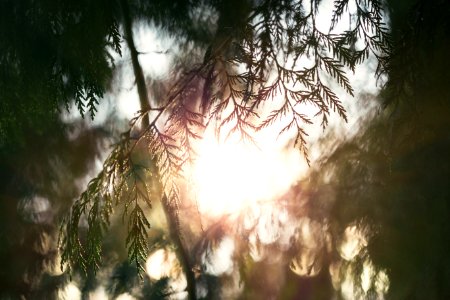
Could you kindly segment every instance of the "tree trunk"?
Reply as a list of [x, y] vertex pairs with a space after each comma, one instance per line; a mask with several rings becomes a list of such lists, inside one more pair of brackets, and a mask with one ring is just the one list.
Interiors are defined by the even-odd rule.
[[176, 221], [178, 218], [173, 209], [170, 205], [166, 196], [164, 194], [162, 201], [164, 212], [169, 226], [170, 236], [172, 241], [176, 246], [178, 259], [186, 276], [188, 297], [191, 300], [196, 300], [196, 281], [192, 266], [189, 259], [189, 255], [183, 245], [182, 237], [178, 228], [177, 222]]
[[[167, 197], [164, 195], [161, 200], [163, 208], [169, 229], [170, 236], [177, 250], [177, 256], [185, 274], [187, 282], [188, 299], [192, 300], [196, 300], [196, 285], [195, 276], [190, 262], [188, 253], [183, 243], [180, 231], [178, 229], [177, 215], [170, 206]], [[147, 111], [151, 109], [146, 86], [144, 74], [138, 59], [138, 52], [134, 43], [132, 31], [132, 22], [128, 5], [127, 0], [120, 0], [122, 11], [124, 28], [125, 40], [130, 51], [130, 53], [141, 108], [143, 111]], [[148, 115], [142, 119], [142, 127], [145, 128], [150, 124]]]

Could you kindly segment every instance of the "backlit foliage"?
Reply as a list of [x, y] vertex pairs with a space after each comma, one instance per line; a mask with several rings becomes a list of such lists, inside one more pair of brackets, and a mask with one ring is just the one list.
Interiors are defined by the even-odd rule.
[[[339, 21], [350, 14], [348, 0], [335, 0], [330, 31], [322, 31], [317, 24], [320, 11], [320, 0], [307, 1], [258, 1], [256, 5], [248, 8], [247, 14], [238, 27], [218, 28], [216, 35], [205, 52], [204, 59], [179, 76], [163, 99], [158, 99], [159, 106], [141, 112], [130, 122], [130, 130], [124, 133], [105, 162], [102, 171], [89, 184], [87, 189], [75, 203], [69, 216], [63, 224], [61, 238], [63, 254], [62, 264], [74, 265], [79, 264], [84, 268], [98, 269], [100, 263], [102, 239], [106, 232], [113, 209], [123, 207], [123, 220], [128, 223], [128, 236], [126, 243], [130, 258], [141, 271], [148, 252], [147, 239], [147, 229], [151, 226], [142, 207], [151, 207], [153, 202], [163, 199], [169, 208], [171, 217], [178, 218], [180, 195], [177, 185], [177, 177], [182, 175], [183, 167], [196, 158], [192, 143], [201, 138], [205, 127], [211, 124], [216, 127], [218, 134], [239, 135], [244, 142], [252, 142], [254, 133], [283, 120], [288, 120], [279, 133], [293, 132], [296, 145], [309, 163], [306, 141], [305, 125], [318, 121], [325, 128], [332, 113], [338, 114], [343, 120], [347, 120], [346, 110], [338, 96], [340, 89], [352, 96], [354, 91], [346, 74], [371, 56], [378, 61], [377, 75], [383, 74], [388, 66], [388, 57], [390, 46], [388, 30], [383, 21], [383, 4], [376, 0], [355, 0], [349, 30], [342, 32], [334, 32]], [[88, 219], [87, 240], [85, 244], [80, 241], [79, 225], [84, 215]], [[230, 15], [221, 15], [220, 5], [213, 0], [211, 10], [217, 9], [220, 27], [222, 18], [234, 18]], [[305, 104], [314, 107], [315, 115], [310, 117], [301, 111]], [[96, 102], [89, 99], [88, 110], [94, 115]], [[266, 116], [262, 113], [276, 103], [277, 107]], [[85, 109], [82, 103], [78, 101], [80, 112], [84, 113]], [[90, 93], [96, 90], [87, 90], [85, 98], [90, 98]], [[274, 99], [282, 99], [280, 104]]]

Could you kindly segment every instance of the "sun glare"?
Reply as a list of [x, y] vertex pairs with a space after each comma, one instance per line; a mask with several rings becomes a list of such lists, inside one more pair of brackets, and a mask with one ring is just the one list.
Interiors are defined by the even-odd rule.
[[213, 129], [208, 129], [197, 148], [198, 156], [191, 170], [191, 190], [193, 199], [197, 202], [200, 212], [212, 216], [218, 216], [228, 214], [235, 214], [259, 202], [271, 201], [287, 191], [290, 187], [300, 176], [305, 169], [301, 155], [297, 150], [279, 145], [276, 138], [269, 132], [260, 132], [255, 137], [256, 144], [245, 142], [236, 135], [226, 139], [217, 137]]

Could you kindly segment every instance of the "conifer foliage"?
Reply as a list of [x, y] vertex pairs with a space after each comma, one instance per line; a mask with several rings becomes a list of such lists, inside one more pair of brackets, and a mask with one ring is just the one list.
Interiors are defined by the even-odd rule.
[[[150, 223], [144, 211], [156, 201], [164, 201], [171, 218], [178, 219], [180, 198], [176, 179], [182, 175], [183, 167], [196, 157], [190, 144], [201, 138], [205, 127], [214, 122], [218, 131], [227, 135], [238, 133], [246, 143], [253, 140], [254, 133], [270, 126], [282, 119], [288, 119], [287, 125], [279, 132], [295, 131], [295, 143], [309, 163], [304, 125], [318, 121], [325, 129], [331, 113], [337, 113], [343, 120], [347, 119], [346, 110], [338, 96], [338, 88], [353, 96], [354, 91], [347, 74], [370, 57], [378, 61], [377, 75], [384, 74], [389, 66], [390, 40], [387, 26], [383, 22], [383, 2], [375, 0], [335, 0], [330, 29], [325, 31], [317, 24], [321, 8], [319, 0], [303, 1], [265, 1], [232, 1], [238, 7], [228, 7], [225, 1], [206, 1], [206, 8], [218, 15], [217, 28], [205, 45], [203, 58], [180, 75], [163, 99], [157, 99], [160, 104], [141, 111], [130, 123], [130, 129], [122, 135], [103, 165], [103, 169], [89, 184], [86, 190], [76, 202], [61, 228], [62, 263], [72, 267], [78, 264], [85, 268], [97, 269], [100, 265], [102, 240], [108, 228], [112, 212], [120, 208], [123, 213], [123, 220], [128, 223], [128, 235], [126, 242], [130, 258], [142, 272], [148, 250], [147, 233]], [[100, 90], [90, 86], [77, 90], [75, 101], [82, 115], [87, 110], [94, 116]], [[193, 33], [180, 31], [174, 24], [187, 24], [192, 14], [172, 16], [169, 12], [165, 21], [162, 15], [150, 15], [149, 19], [175, 32], [200, 43]], [[85, 244], [80, 241], [79, 225], [82, 215], [86, 215], [89, 227]], [[120, 52], [117, 24], [113, 22], [109, 35], [116, 51]], [[352, 21], [348, 30], [341, 32], [335, 30], [340, 21], [350, 15]], [[282, 98], [281, 104], [266, 116], [259, 114], [266, 107], [272, 107], [275, 98]], [[302, 105], [312, 105], [317, 113], [312, 117], [302, 113]], [[195, 8], [194, 2], [174, 1], [174, 8], [178, 2], [183, 9]], [[144, 149], [148, 159], [143, 163], [138, 157]], [[163, 5], [161, 9], [176, 10]], [[182, 228], [176, 228], [180, 237]], [[242, 12], [234, 17], [233, 12]]]
[[22, 141], [26, 132], [38, 128], [42, 131], [48, 129], [50, 121], [57, 120], [61, 109], [69, 109], [73, 101], [83, 117], [87, 113], [91, 118], [95, 116], [99, 102], [107, 88], [107, 84], [111, 78], [113, 61], [110, 51], [121, 53], [119, 26], [115, 16], [115, 5], [110, 5], [108, 1], [13, 1], [0, 2], [0, 37], [2, 41], [0, 47], [0, 100], [2, 104], [0, 123], [0, 146], [9, 145]]

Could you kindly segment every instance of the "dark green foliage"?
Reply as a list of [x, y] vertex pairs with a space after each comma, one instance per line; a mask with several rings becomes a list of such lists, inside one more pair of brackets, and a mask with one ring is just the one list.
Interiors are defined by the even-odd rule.
[[0, 88], [1, 92], [0, 147], [10, 146], [23, 141], [26, 132], [32, 130], [43, 132], [47, 131], [57, 119], [61, 109], [68, 108], [73, 100], [82, 116], [87, 110], [94, 117], [99, 100], [107, 88], [111, 75], [112, 60], [108, 52], [110, 48], [121, 54], [120, 42], [114, 4], [107, 1], [6, 1], [0, 3]]
[[449, 236], [450, 196], [448, 182], [450, 169], [449, 152], [450, 112], [448, 84], [443, 81], [450, 76], [446, 57], [450, 50], [449, 36], [442, 33], [450, 30], [448, 19], [450, 11], [449, 3], [444, 1], [419, 1], [412, 3], [405, 1], [392, 1], [393, 43], [394, 52], [389, 63], [390, 77], [381, 101], [391, 105], [372, 120], [368, 120], [367, 124], [357, 137], [340, 145], [318, 168], [315, 179], [331, 172], [333, 180], [329, 183], [320, 183], [320, 179], [314, 185], [334, 188], [336, 199], [332, 213], [336, 228], [342, 228], [356, 221], [371, 228], [372, 236], [369, 242], [368, 253], [378, 267], [387, 269], [390, 281], [389, 299], [445, 299], [449, 297]]
[[164, 1], [139, 1], [130, 1], [130, 7], [132, 15], [138, 20], [142, 20], [145, 22], [151, 21], [158, 27], [167, 31], [171, 34], [186, 40], [186, 42], [208, 44], [213, 36], [213, 32], [211, 26], [212, 21], [218, 1], [196, 1], [186, 0]]
[[[340, 146], [320, 167], [317, 174], [333, 174], [331, 183], [313, 182], [313, 186], [331, 188], [337, 196], [330, 216], [336, 231], [356, 222], [369, 227], [372, 235], [369, 241], [368, 251], [376, 266], [388, 270], [390, 282], [389, 294], [392, 299], [420, 299], [424, 298], [443, 299], [449, 295], [448, 286], [443, 282], [448, 282], [449, 262], [447, 256], [449, 249], [448, 237], [449, 229], [447, 222], [449, 214], [450, 195], [448, 189], [449, 163], [447, 154], [450, 149], [448, 134], [430, 135], [420, 128], [410, 129], [410, 121], [395, 122], [385, 115], [374, 120], [360, 136]], [[360, 276], [355, 269], [355, 279]], [[406, 117], [407, 113], [403, 111], [402, 115]], [[415, 119], [415, 123], [422, 122]]]

